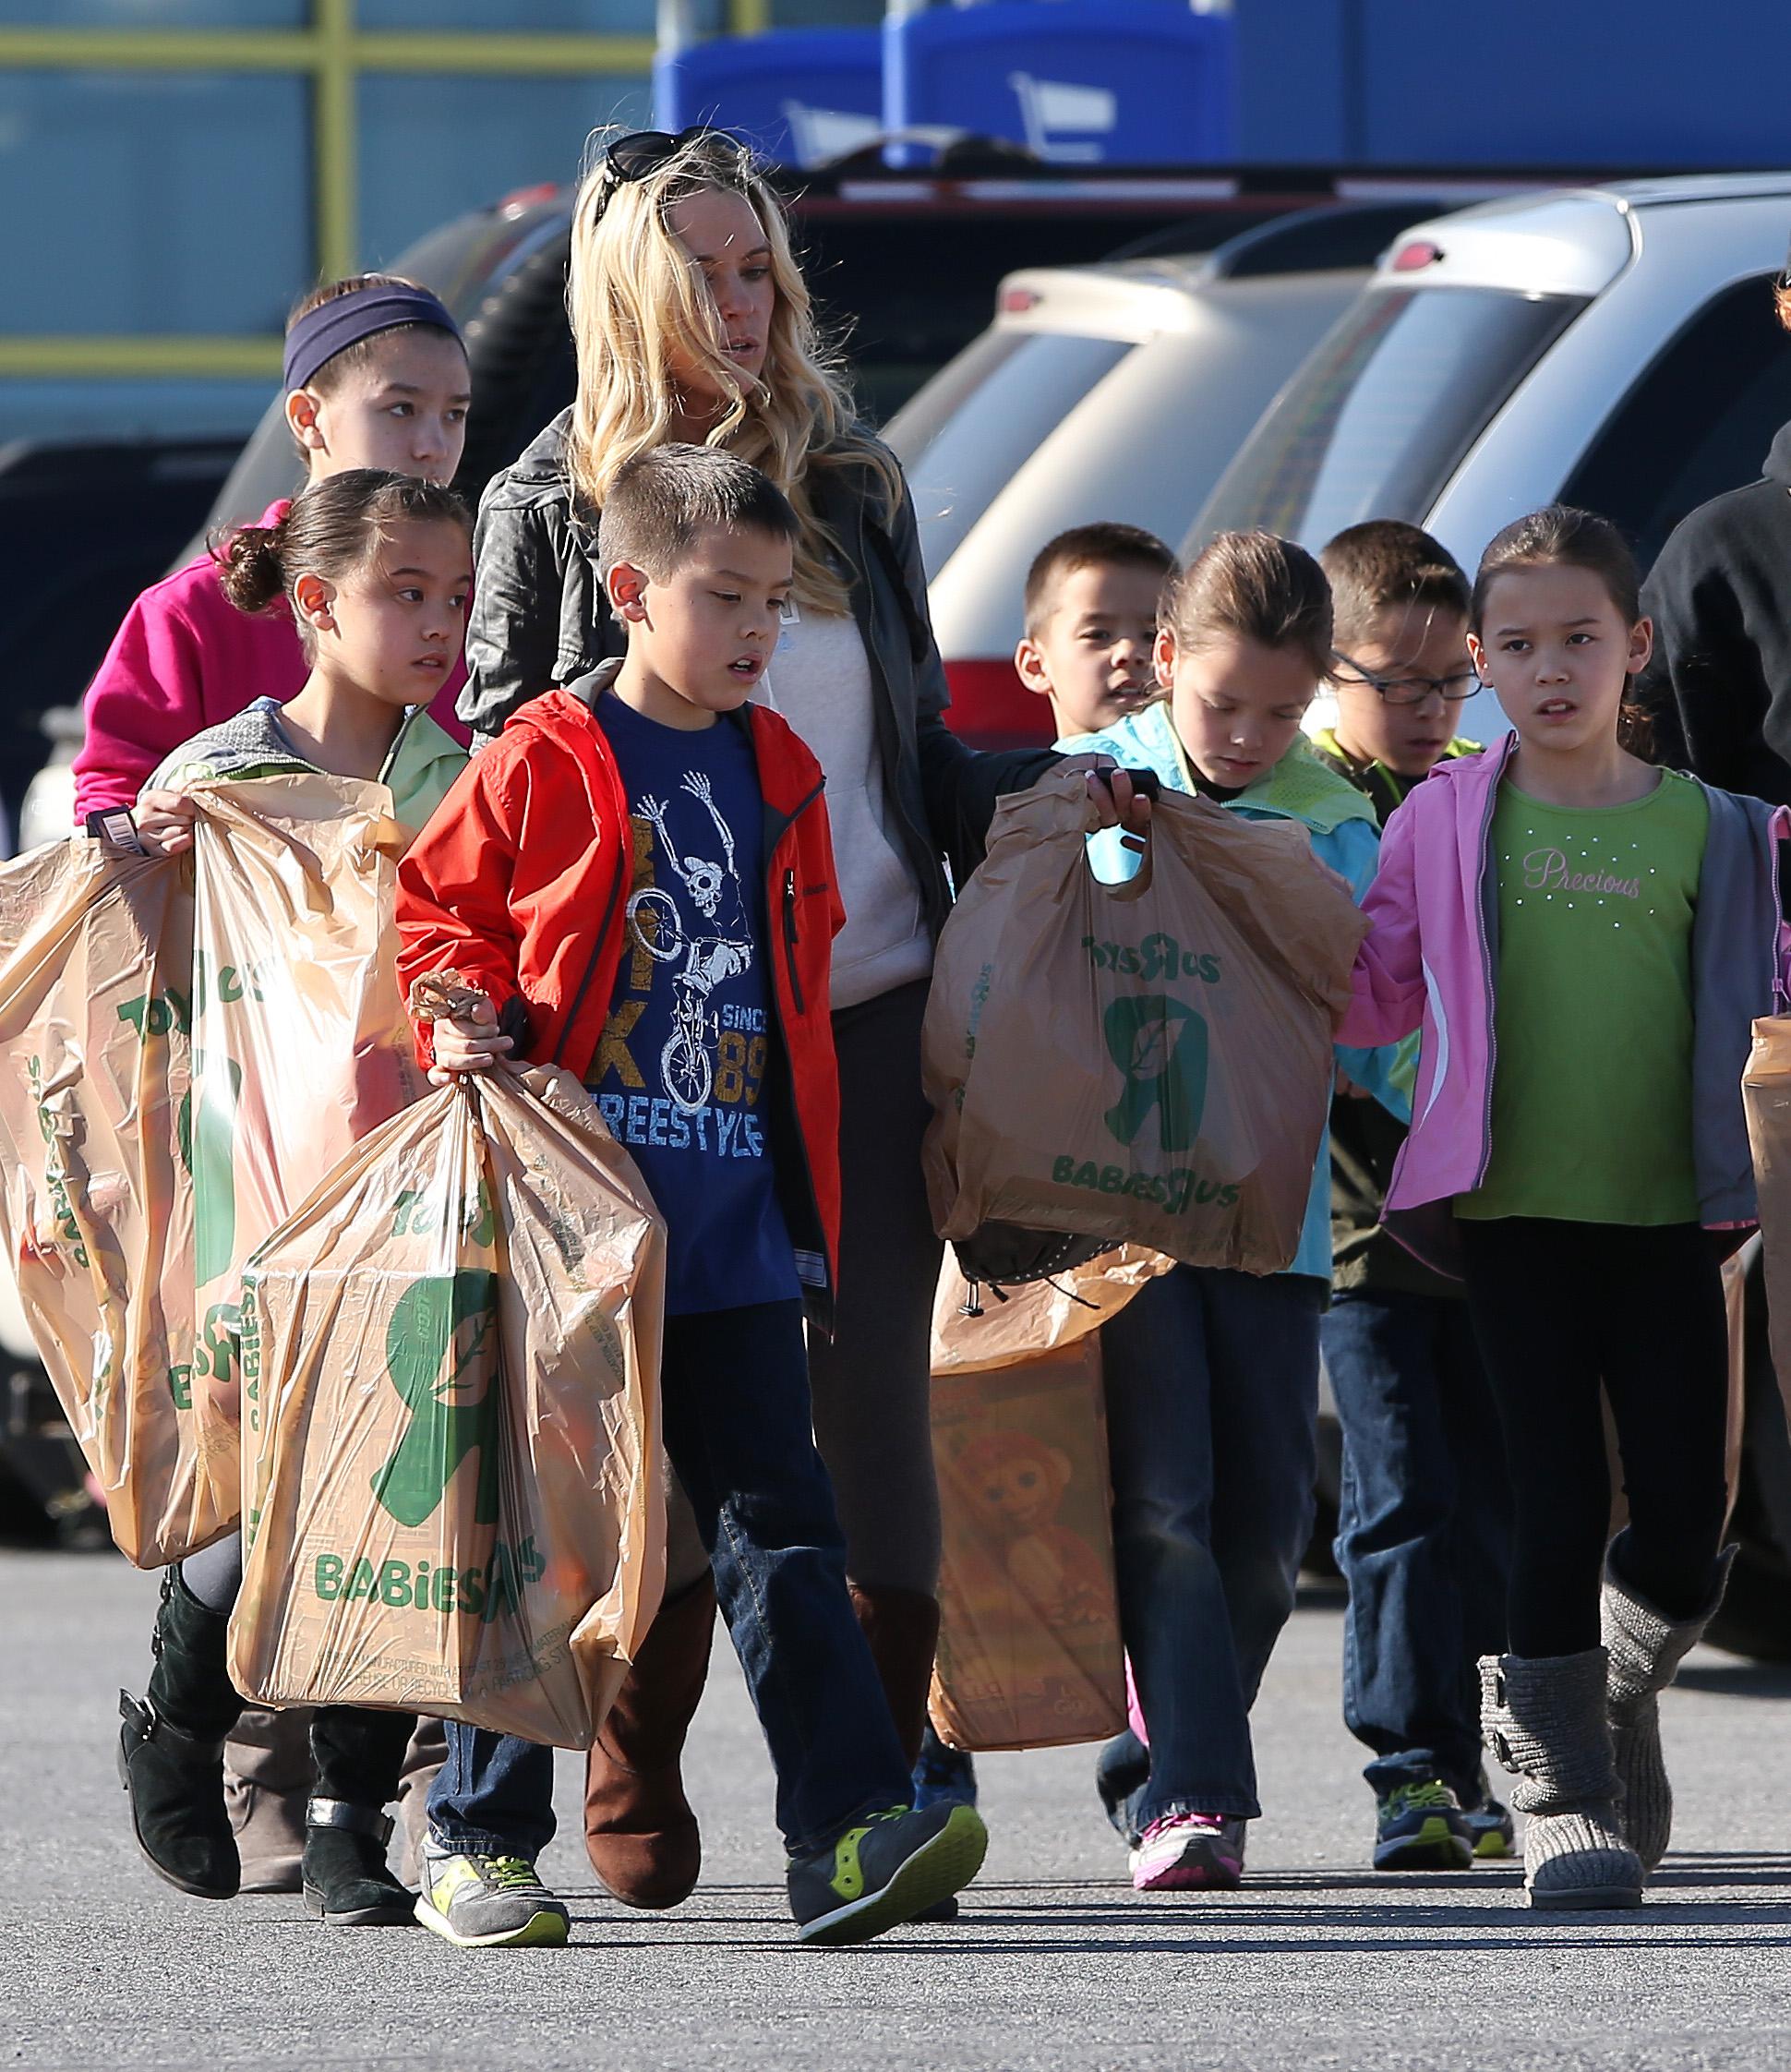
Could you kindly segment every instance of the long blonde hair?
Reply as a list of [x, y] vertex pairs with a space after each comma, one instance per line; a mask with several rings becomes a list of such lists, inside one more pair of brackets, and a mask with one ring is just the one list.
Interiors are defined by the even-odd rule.
[[[892, 512], [903, 493], [899, 471], [885, 451], [859, 428], [836, 355], [817, 338], [811, 298], [792, 251], [783, 205], [743, 147], [716, 133], [690, 139], [642, 179], [619, 180], [605, 163], [603, 132], [590, 144], [574, 209], [567, 298], [576, 352], [579, 382], [567, 457], [576, 501], [600, 512], [609, 487], [628, 462], [673, 437], [677, 365], [700, 367], [715, 392], [732, 401], [703, 440], [758, 466], [789, 498], [801, 524], [795, 554], [795, 587], [801, 601], [819, 610], [844, 613], [850, 600], [834, 562], [843, 546], [819, 519], [809, 492], [810, 467], [855, 465], [867, 472]], [[707, 191], [739, 192], [751, 205], [763, 230], [775, 292], [765, 361], [760, 379], [749, 382], [725, 354], [725, 330], [703, 273], [668, 226], [668, 212], [677, 203]]]

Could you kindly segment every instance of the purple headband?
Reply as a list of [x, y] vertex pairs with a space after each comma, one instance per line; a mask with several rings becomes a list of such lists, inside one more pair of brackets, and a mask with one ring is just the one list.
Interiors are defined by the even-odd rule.
[[367, 338], [402, 326], [419, 324], [443, 330], [460, 341], [461, 331], [444, 305], [428, 290], [409, 286], [373, 286], [331, 298], [300, 318], [287, 332], [284, 350], [284, 385], [287, 392], [306, 387], [327, 361]]

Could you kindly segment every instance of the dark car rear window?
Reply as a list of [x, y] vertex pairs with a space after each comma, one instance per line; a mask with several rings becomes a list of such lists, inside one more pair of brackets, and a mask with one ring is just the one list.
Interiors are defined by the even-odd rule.
[[1584, 298], [1473, 287], [1368, 288], [1321, 343], [1262, 421], [1208, 500], [1184, 546], [1194, 552], [1220, 530], [1260, 527], [1316, 547], [1350, 524], [1378, 517], [1421, 522], [1476, 439], [1546, 348], [1586, 305]]

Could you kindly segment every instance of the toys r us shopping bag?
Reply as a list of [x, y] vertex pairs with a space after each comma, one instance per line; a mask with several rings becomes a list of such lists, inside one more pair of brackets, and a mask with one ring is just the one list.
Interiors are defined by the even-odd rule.
[[190, 1392], [193, 1324], [189, 1047], [193, 905], [187, 867], [78, 836], [0, 867], [0, 1230], [34, 1341], [89, 1467], [103, 1492], [110, 1527], [120, 1548], [138, 1566], [160, 1567], [222, 1536], [237, 1516], [235, 1447], [210, 1452]]
[[924, 1078], [936, 1114], [925, 1151], [930, 1197], [940, 1235], [956, 1241], [992, 1222], [1146, 1246], [1184, 1263], [1274, 1272], [1293, 1259], [1330, 1098], [1334, 1023], [1345, 1006], [1354, 950], [1369, 925], [1340, 884], [1314, 860], [1304, 829], [1288, 823], [1252, 823], [1197, 798], [1165, 792], [1155, 804], [1144, 866], [1129, 884], [1103, 886], [1088, 869], [1085, 838], [1095, 825], [1083, 774], [1070, 769], [1000, 803], [984, 862], [966, 888], [943, 933], [924, 1030]]
[[231, 1625], [230, 1669], [239, 1691], [261, 1703], [367, 1705], [426, 1712], [564, 1747], [588, 1745], [657, 1607], [664, 1583], [666, 1497], [657, 1389], [664, 1294], [664, 1229], [635, 1170], [578, 1085], [564, 1074], [503, 1068], [438, 1090], [374, 1132], [261, 1247], [248, 1268], [244, 1366], [268, 1413], [247, 1446], [246, 1473], [266, 1494], [247, 1525], [245, 1581]]
[[[370, 1129], [410, 1103], [424, 1089], [395, 970], [394, 869], [409, 837], [391, 816], [391, 792], [379, 784], [302, 773], [191, 788], [200, 812], [194, 849], [196, 895], [193, 1025], [194, 1273], [197, 1284], [194, 1381], [198, 1409], [218, 1449], [233, 1443], [240, 1416], [253, 1433], [261, 1414], [258, 1399], [241, 1394], [239, 1346], [243, 1266], [252, 1251]], [[245, 1484], [242, 1503], [252, 1509], [259, 1491]]]
[[995, 1369], [933, 1379], [932, 1432], [942, 1505], [941, 1627], [930, 1704], [934, 1727], [950, 1745], [971, 1750], [1039, 1748], [1107, 1738], [1125, 1723], [1124, 1679], [1114, 1575], [1108, 1462], [1098, 1338], [1088, 1336], [1064, 1349]]

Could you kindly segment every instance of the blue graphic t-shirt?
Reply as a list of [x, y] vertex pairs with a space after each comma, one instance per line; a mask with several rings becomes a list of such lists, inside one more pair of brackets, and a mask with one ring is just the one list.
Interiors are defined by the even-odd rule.
[[774, 1030], [771, 1006], [761, 786], [746, 731], [726, 719], [697, 732], [665, 727], [606, 693], [596, 715], [619, 765], [633, 831], [634, 863], [621, 965], [590, 1090], [613, 1134], [633, 1155], [668, 1227], [667, 1314], [690, 1314], [793, 1298], [800, 1294], [790, 1236], [777, 1198], [763, 1094]]

